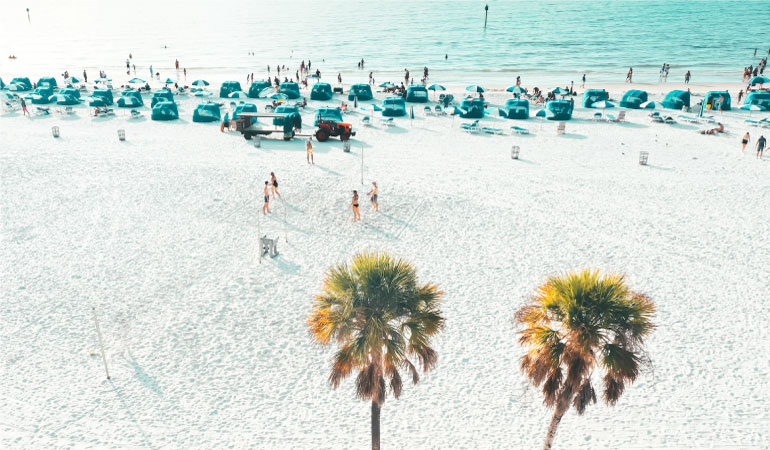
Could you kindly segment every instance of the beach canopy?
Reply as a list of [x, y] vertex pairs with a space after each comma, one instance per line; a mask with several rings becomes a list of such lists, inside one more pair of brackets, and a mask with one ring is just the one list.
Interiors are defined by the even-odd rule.
[[300, 92], [298, 84], [293, 82], [285, 82], [280, 84], [278, 92], [285, 95], [289, 99], [296, 99], [300, 97]]
[[401, 117], [406, 115], [405, 101], [403, 97], [397, 96], [389, 96], [384, 99], [382, 105], [383, 110], [382, 112], [382, 116], [389, 117]]
[[690, 105], [690, 94], [688, 91], [678, 90], [674, 90], [669, 92], [661, 103], [664, 108], [679, 110], [686, 106], [689, 107]]
[[220, 109], [218, 103], [207, 102], [197, 105], [194, 111], [192, 121], [201, 123], [210, 122], [218, 122], [220, 119]]
[[81, 80], [75, 77], [70, 77], [67, 81], [70, 83], [80, 83], [81, 81]]
[[[299, 108], [294, 105], [281, 105], [276, 108], [274, 112], [277, 114], [282, 114], [282, 116], [274, 117], [272, 123], [276, 126], [285, 126], [288, 124], [293, 124], [295, 119], [294, 117], [295, 113], [299, 117]], [[301, 122], [300, 125], [301, 128]]]
[[272, 86], [266, 81], [261, 80], [252, 82], [249, 88], [248, 95], [251, 98], [259, 98], [263, 90]]
[[424, 85], [410, 85], [407, 89], [406, 101], [416, 103], [426, 103], [428, 100], [428, 91]]
[[57, 94], [49, 97], [49, 101], [55, 101], [59, 105], [76, 105], [80, 103], [79, 99], [73, 96], [64, 94]]
[[162, 101], [155, 104], [152, 108], [151, 119], [157, 121], [163, 121], [174, 120], [179, 118], [178, 109], [176, 103], [169, 101]]
[[445, 91], [446, 89], [443, 85], [435, 84], [433, 84], [427, 88], [428, 90], [437, 91]]
[[343, 122], [342, 114], [340, 108], [336, 107], [322, 107], [317, 109], [314, 119], [314, 126], [318, 126], [319, 119], [328, 120], [333, 120], [339, 122]]
[[143, 105], [143, 100], [141, 95], [139, 91], [133, 90], [126, 90], [121, 93], [121, 97], [117, 101], [117, 107], [135, 107]]
[[712, 110], [716, 110], [725, 111], [731, 109], [731, 99], [730, 94], [726, 91], [710, 91], [706, 93], [703, 101], [703, 105]]
[[147, 82], [143, 79], [139, 78], [132, 78], [133, 79], [129, 80], [129, 83], [133, 84], [136, 83], [143, 83]]
[[44, 77], [39, 79], [37, 83], [38, 87], [41, 86], [46, 85], [52, 88], [56, 88], [57, 86], [57, 82], [55, 78], [53, 77]]
[[373, 99], [373, 94], [371, 88], [368, 84], [358, 83], [359, 84], [354, 84], [350, 87], [348, 95], [348, 100], [353, 101], [356, 97], [360, 101], [367, 101]]
[[641, 90], [628, 90], [623, 96], [620, 102], [620, 106], [624, 108], [636, 109], [640, 108], [642, 104], [648, 101], [648, 92]]
[[209, 82], [205, 80], [200, 79], [192, 82], [192, 85], [197, 86], [209, 86], [210, 83]]
[[755, 106], [759, 107], [763, 111], [770, 111], [770, 92], [749, 92], [745, 98], [744, 102], [744, 106]]
[[484, 100], [480, 98], [466, 98], [461, 102], [460, 109], [463, 110], [460, 114], [460, 117], [464, 118], [468, 118], [477, 119], [483, 118], [484, 114]]
[[562, 121], [571, 119], [574, 105], [573, 102], [566, 100], [553, 100], [546, 103], [546, 120], [557, 120]]
[[69, 95], [79, 99], [81, 95], [79, 89], [71, 88], [64, 88], [59, 91], [59, 94]]
[[33, 104], [47, 104], [51, 102], [51, 97], [54, 95], [53, 88], [46, 85], [45, 86], [39, 87], [31, 94], [26, 97], [30, 99]]
[[[239, 102], [234, 109], [232, 116], [232, 120], [237, 120], [239, 114], [244, 113], [257, 113], [257, 105], [252, 103], [243, 102]], [[252, 117], [252, 123], [257, 122], [256, 117]]]
[[609, 94], [603, 89], [589, 89], [584, 92], [582, 99], [582, 104], [584, 108], [593, 108], [595, 104], [601, 101], [605, 101], [609, 99]]
[[108, 106], [104, 98], [99, 96], [93, 96], [88, 98], [90, 107], [104, 107]]
[[236, 92], [232, 92], [227, 96], [230, 98], [249, 98], [248, 94], [242, 91], [234, 91]]
[[485, 89], [483, 87], [476, 85], [469, 85], [471, 86], [467, 86], [466, 89], [468, 91], [474, 92], [481, 93], [485, 92]]
[[239, 82], [235, 81], [226, 81], [222, 83], [220, 88], [219, 95], [220, 98], [228, 98], [228, 95], [233, 92], [242, 90]]
[[770, 78], [769, 78], [765, 76], [755, 76], [749, 80], [749, 84], [751, 85], [755, 85], [759, 84], [761, 85], [765, 83], [770, 83]]
[[329, 100], [333, 97], [333, 93], [332, 86], [328, 83], [319, 82], [314, 84], [311, 91], [310, 98], [312, 100], [320, 100], [322, 101]]
[[165, 89], [161, 89], [154, 92], [151, 101], [151, 107], [154, 107], [157, 103], [162, 102], [174, 102], [174, 98], [173, 93], [169, 90]]
[[108, 89], [94, 89], [93, 93], [92, 94], [92, 98], [95, 97], [99, 97], [103, 98], [105, 102], [108, 106], [113, 104], [114, 100], [112, 92]]
[[9, 85], [9, 90], [17, 90], [15, 89], [10, 89], [10, 85], [14, 85], [18, 86], [20, 91], [25, 91], [32, 90], [32, 83], [28, 77], [17, 77], [12, 79]]
[[550, 91], [551, 93], [559, 95], [565, 95], [569, 94], [569, 90], [559, 87], [555, 87], [557, 88], [552, 88]]
[[498, 111], [501, 117], [509, 119], [529, 119], [529, 101], [526, 99], [510, 99], [506, 101], [504, 108], [499, 108]]

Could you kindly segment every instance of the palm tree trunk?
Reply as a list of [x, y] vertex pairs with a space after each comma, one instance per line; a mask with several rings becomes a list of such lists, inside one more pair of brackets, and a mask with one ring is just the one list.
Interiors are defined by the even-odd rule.
[[372, 446], [372, 450], [380, 450], [380, 415], [381, 407], [376, 401], [372, 401], [371, 414], [371, 428]]
[[571, 395], [571, 392], [563, 391], [559, 398], [549, 426], [545, 442], [542, 450], [551, 450], [557, 429], [563, 416], [568, 409]]

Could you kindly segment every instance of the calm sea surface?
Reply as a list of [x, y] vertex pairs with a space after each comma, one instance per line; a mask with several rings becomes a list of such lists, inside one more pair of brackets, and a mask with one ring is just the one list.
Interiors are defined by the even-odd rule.
[[[92, 78], [100, 68], [117, 81], [126, 80], [125, 61], [130, 51], [139, 77], [148, 78], [150, 65], [164, 77], [177, 77], [172, 64], [177, 57], [191, 78], [230, 79], [245, 81], [246, 74], [253, 72], [257, 78], [265, 78], [267, 66], [287, 65], [293, 74], [302, 59], [310, 59], [328, 81], [341, 72], [345, 82], [365, 81], [372, 70], [377, 82], [403, 79], [403, 68], [409, 68], [417, 81], [424, 65], [430, 67], [431, 81], [452, 84], [510, 84], [520, 75], [525, 85], [537, 82], [569, 83], [586, 73], [590, 81], [622, 82], [629, 67], [634, 67], [636, 81], [656, 82], [661, 64], [671, 64], [671, 80], [681, 81], [686, 70], [691, 70], [694, 81], [740, 81], [742, 68], [766, 55], [770, 46], [770, 0], [625, 0], [433, 1], [368, 1], [302, 0], [288, 1], [128, 0], [54, 0], [3, 1], [0, 15], [0, 76], [6, 81], [15, 76], [59, 75], [67, 68], [72, 75], [88, 69]], [[489, 22], [484, 30], [484, 5], [489, 4]], [[367, 70], [358, 70], [356, 63], [364, 57]], [[5, 57], [11, 54], [19, 56], [14, 62]]]

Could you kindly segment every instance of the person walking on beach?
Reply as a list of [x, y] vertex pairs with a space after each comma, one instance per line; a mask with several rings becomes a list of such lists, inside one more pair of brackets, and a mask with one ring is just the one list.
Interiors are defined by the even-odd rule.
[[312, 143], [312, 139], [310, 136], [306, 142], [306, 155], [307, 163], [310, 164], [314, 164], [313, 147]]
[[744, 94], [744, 91], [741, 89], [739, 92], [737, 100], [738, 104], [740, 104], [740, 102]]
[[746, 132], [742, 139], [741, 144], [742, 142], [742, 153], [746, 152], [745, 151], [745, 149], [750, 140], [750, 133], [748, 132]]
[[281, 195], [278, 191], [278, 184], [276, 176], [275, 176], [274, 172], [271, 172], [271, 182], [272, 186], [271, 187], [271, 191], [274, 199], [276, 196], [282, 200], [282, 196]]
[[370, 201], [376, 213], [378, 210], [378, 188], [377, 183], [373, 181], [372, 183], [373, 187], [367, 194], [367, 195], [371, 196]]
[[356, 190], [354, 190], [353, 193], [352, 202], [351, 200], [351, 205], [353, 212], [353, 220], [354, 222], [362, 220], [361, 219], [359, 209], [359, 198], [358, 194]]
[[225, 113], [222, 124], [221, 125], [220, 130], [222, 133], [225, 129], [226, 127], [229, 131], [229, 113]]
[[689, 70], [688, 70], [685, 75], [685, 84], [689, 84], [690, 78], [691, 78], [691, 74]]
[[269, 203], [270, 199], [268, 187], [269, 183], [268, 181], [265, 181], [265, 184], [263, 192], [264, 192], [264, 203], [262, 211], [263, 211], [263, 215], [267, 215], [266, 214], [271, 212], [269, 208]]
[[520, 86], [521, 84], [521, 77], [519, 76], [517, 76], [516, 81], [516, 86]]
[[757, 142], [756, 147], [757, 151], [756, 158], [761, 160], [763, 158], [763, 154], [766, 142], [765, 136], [761, 135]]
[[187, 71], [186, 73], [186, 68], [183, 69], [184, 78], [186, 81], [186, 77]]
[[175, 59], [175, 66], [176, 70], [179, 70], [179, 63], [178, 59]]
[[628, 83], [632, 83], [632, 81], [633, 69], [631, 68], [630, 67], [627, 73], [627, 76], [625, 81]]
[[[21, 101], [21, 106], [23, 111], [23, 115], [25, 116], [30, 113], [28, 112], [26, 102], [24, 98], [22, 96]], [[31, 117], [31, 114], [30, 115]]]
[[585, 88], [586, 76], [585, 72], [582, 76], [582, 83], [581, 88]]
[[338, 81], [340, 85], [342, 84], [342, 80], [341, 73], [338, 73]]
[[87, 73], [85, 69], [84, 68], [83, 74], [84, 82], [87, 83]]

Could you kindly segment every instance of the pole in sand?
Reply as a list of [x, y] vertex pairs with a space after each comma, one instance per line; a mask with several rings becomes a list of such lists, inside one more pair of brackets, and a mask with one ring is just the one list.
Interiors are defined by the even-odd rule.
[[259, 264], [261, 264], [262, 256], [262, 249], [263, 251], [261, 239], [260, 222], [260, 215], [258, 211], [258, 256]]
[[489, 9], [488, 5], [485, 5], [485, 22], [484, 26], [485, 30], [487, 26], [487, 21], [488, 9]]
[[92, 310], [94, 317], [95, 324], [99, 342], [101, 354], [102, 356], [106, 374], [108, 380], [111, 379], [108, 370], [105, 353], [104, 349], [102, 336], [98, 320], [96, 313], [95, 307], [92, 307]]
[[363, 179], [364, 163], [364, 148], [362, 143], [361, 145], [361, 184], [363, 187], [364, 183]]

